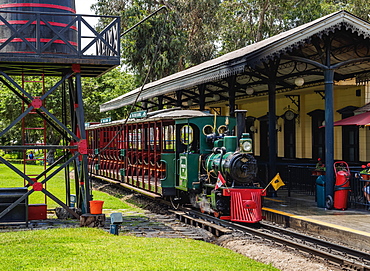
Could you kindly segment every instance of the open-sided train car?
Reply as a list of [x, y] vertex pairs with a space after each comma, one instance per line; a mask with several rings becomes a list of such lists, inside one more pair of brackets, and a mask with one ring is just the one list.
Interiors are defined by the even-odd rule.
[[132, 114], [133, 118], [126, 122], [124, 120], [97, 124], [86, 127], [89, 146], [89, 171], [92, 177], [118, 182], [126, 187], [148, 195], [166, 198], [172, 201], [174, 205], [181, 204], [190, 204], [204, 212], [211, 213], [222, 219], [240, 222], [255, 223], [262, 219], [262, 198], [266, 192], [256, 183], [257, 163], [252, 153], [252, 141], [247, 133], [243, 133], [245, 117], [245, 112], [241, 111], [237, 126], [235, 118], [216, 116], [203, 112], [191, 110], [162, 110], [156, 112]]

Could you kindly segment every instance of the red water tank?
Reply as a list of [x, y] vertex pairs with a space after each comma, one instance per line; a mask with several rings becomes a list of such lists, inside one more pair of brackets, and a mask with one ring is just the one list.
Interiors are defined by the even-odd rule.
[[334, 202], [333, 207], [336, 209], [344, 210], [347, 208], [348, 194], [349, 190], [350, 192], [350, 181], [349, 183], [350, 176], [350, 172], [348, 166], [349, 165], [345, 162], [342, 161], [334, 163], [334, 167], [336, 180], [334, 190]]

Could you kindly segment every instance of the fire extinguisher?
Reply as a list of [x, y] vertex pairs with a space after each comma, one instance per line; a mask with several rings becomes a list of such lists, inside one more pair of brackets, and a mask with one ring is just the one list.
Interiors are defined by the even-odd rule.
[[336, 209], [345, 210], [347, 207], [348, 194], [350, 190], [350, 171], [347, 163], [343, 161], [339, 161], [334, 163], [334, 168], [335, 176], [336, 180], [334, 190], [334, 202], [333, 207]]

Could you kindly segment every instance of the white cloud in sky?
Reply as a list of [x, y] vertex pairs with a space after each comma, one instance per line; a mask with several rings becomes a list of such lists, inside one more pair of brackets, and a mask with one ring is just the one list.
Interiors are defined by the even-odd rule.
[[94, 14], [90, 9], [91, 5], [97, 2], [96, 0], [75, 0], [76, 9], [76, 13], [79, 14], [89, 14], [94, 15]]

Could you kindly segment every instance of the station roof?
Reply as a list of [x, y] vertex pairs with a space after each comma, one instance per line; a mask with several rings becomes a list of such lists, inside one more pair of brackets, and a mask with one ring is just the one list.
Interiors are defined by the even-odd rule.
[[[324, 78], [323, 71], [315, 65], [305, 62], [298, 61], [293, 57], [301, 57], [313, 62], [324, 63], [323, 52], [325, 48], [325, 40], [330, 37], [331, 41], [331, 51], [330, 60], [332, 65], [341, 62], [356, 59], [357, 63], [349, 63], [336, 69], [334, 80], [338, 81], [356, 77], [357, 82], [367, 81], [370, 76], [370, 65], [369, 61], [370, 51], [370, 24], [363, 20], [345, 11], [336, 12], [264, 40], [229, 53], [219, 57], [145, 85], [138, 101], [151, 103], [153, 107], [156, 106], [156, 97], [163, 97], [163, 105], [174, 106], [186, 106], [190, 100], [193, 105], [199, 104], [199, 86], [205, 86], [205, 102], [209, 105], [218, 101], [228, 100], [228, 81], [229, 77], [235, 77], [236, 99], [249, 96], [259, 96], [266, 95], [268, 90], [269, 75], [264, 64], [275, 60], [278, 64], [276, 92], [282, 92], [299, 88], [294, 81], [299, 77], [304, 79], [304, 87], [323, 84]], [[101, 113], [135, 103], [136, 95], [141, 91], [141, 87], [105, 103], [100, 106]], [[246, 94], [246, 88], [253, 89], [252, 94]], [[177, 101], [180, 96], [182, 101]], [[177, 95], [179, 91], [181, 91], [181, 95]]]

